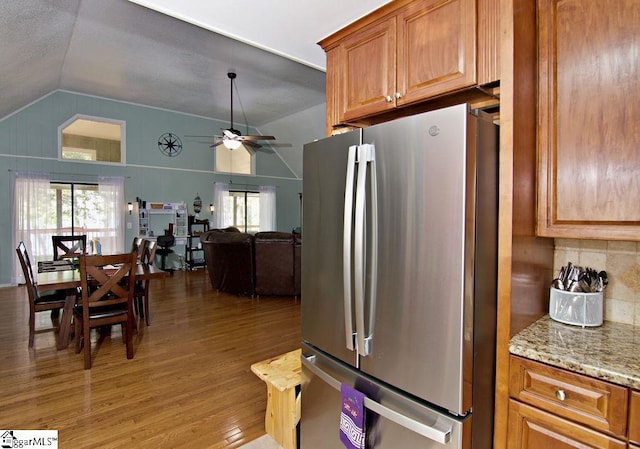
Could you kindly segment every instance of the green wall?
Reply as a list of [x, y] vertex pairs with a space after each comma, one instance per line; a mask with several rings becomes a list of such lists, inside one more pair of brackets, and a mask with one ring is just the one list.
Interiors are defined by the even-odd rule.
[[[241, 188], [263, 184], [277, 186], [277, 212], [278, 230], [287, 231], [299, 225], [300, 210], [298, 193], [302, 191], [302, 184], [274, 151], [257, 151], [256, 176], [232, 175], [214, 172], [214, 151], [209, 148], [209, 144], [185, 136], [191, 135], [198, 136], [220, 134], [220, 129], [229, 126], [226, 122], [63, 91], [56, 91], [0, 121], [0, 183], [2, 211], [0, 215], [0, 242], [4, 242], [0, 254], [0, 285], [10, 284], [13, 264], [17, 259], [12, 242], [12, 228], [13, 175], [17, 171], [49, 172], [58, 181], [95, 182], [98, 176], [121, 176], [125, 178], [125, 200], [134, 202], [136, 197], [153, 202], [185, 202], [191, 214], [194, 197], [199, 194], [203, 202], [202, 218], [209, 218], [208, 205], [213, 202], [213, 182], [231, 182]], [[117, 166], [58, 161], [58, 127], [77, 113], [126, 121], [126, 166]], [[158, 150], [156, 139], [165, 132], [171, 132], [182, 138], [183, 152], [175, 157], [167, 157]], [[123, 203], [127, 225], [132, 222], [132, 229], [127, 229], [125, 242], [132, 242], [136, 228], [135, 215], [129, 216]]]

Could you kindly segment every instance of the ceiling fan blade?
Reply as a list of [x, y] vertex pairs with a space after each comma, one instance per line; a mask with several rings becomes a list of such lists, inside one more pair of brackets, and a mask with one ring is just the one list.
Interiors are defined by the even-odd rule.
[[256, 149], [263, 147], [259, 144], [255, 142], [251, 141], [244, 141], [243, 140], [242, 145]]
[[277, 139], [273, 136], [265, 135], [242, 135], [239, 137], [243, 140], [251, 141], [258, 140], [273, 140]]
[[223, 144], [223, 140], [221, 140], [211, 145], [210, 146], [209, 148], [214, 148], [218, 146]]

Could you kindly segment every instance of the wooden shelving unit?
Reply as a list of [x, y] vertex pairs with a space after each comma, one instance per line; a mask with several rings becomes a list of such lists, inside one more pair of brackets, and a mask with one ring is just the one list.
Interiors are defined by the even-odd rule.
[[188, 228], [185, 263], [187, 269], [195, 270], [206, 266], [203, 250], [200, 241], [200, 235], [209, 230], [209, 220], [205, 219], [199, 219], [192, 215], [188, 215]]

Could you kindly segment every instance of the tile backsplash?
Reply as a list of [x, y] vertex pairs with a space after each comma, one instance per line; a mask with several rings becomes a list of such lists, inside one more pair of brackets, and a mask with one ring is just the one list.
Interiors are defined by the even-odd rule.
[[605, 241], [593, 240], [555, 239], [554, 264], [554, 278], [558, 275], [560, 268], [569, 262], [585, 267], [589, 267], [607, 272], [609, 282], [604, 294], [604, 319], [617, 322], [640, 326], [640, 242]]

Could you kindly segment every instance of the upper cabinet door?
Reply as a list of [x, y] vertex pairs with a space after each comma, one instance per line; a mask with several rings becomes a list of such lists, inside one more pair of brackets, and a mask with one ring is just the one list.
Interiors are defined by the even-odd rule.
[[414, 3], [400, 11], [398, 17], [397, 64], [396, 76], [399, 89], [396, 99], [397, 105], [407, 104], [476, 84], [476, 0], [422, 0]]
[[390, 109], [395, 106], [396, 78], [396, 64], [395, 60], [396, 42], [396, 17], [391, 17], [354, 33], [341, 44], [343, 61], [342, 74], [344, 78], [341, 86], [343, 95], [344, 117], [346, 121]]
[[595, 2], [580, 0], [538, 0], [539, 87], [538, 116], [538, 235], [553, 237], [640, 240], [640, 102], [637, 97], [640, 90], [640, 33], [640, 0], [620, 0], [613, 2]]

